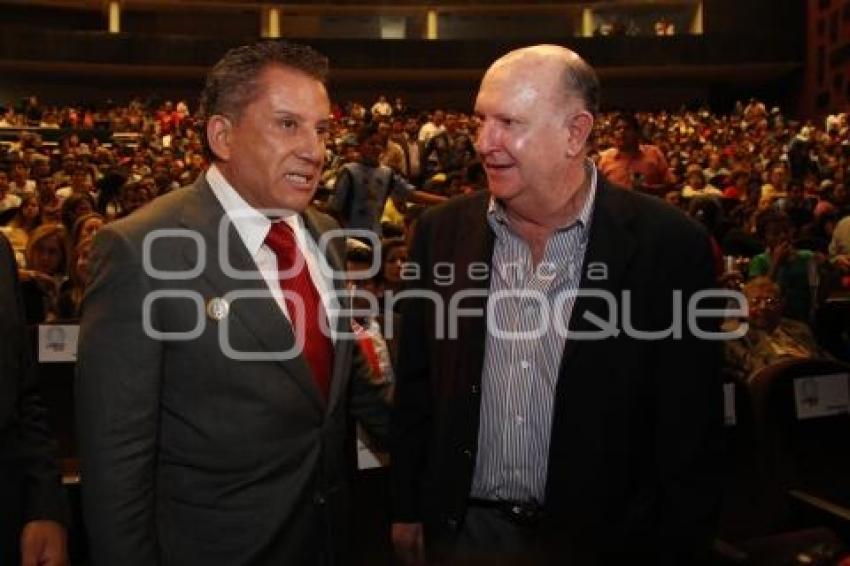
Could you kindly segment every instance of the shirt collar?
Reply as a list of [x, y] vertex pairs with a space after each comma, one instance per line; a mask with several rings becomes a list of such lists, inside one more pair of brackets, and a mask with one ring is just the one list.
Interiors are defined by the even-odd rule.
[[[576, 225], [585, 230], [589, 226], [595, 200], [597, 189], [598, 172], [596, 167], [592, 160], [586, 158], [585, 163], [585, 168], [590, 180], [590, 185], [585, 200], [580, 211], [575, 220], [565, 225], [560, 227], [558, 231], [566, 230]], [[496, 199], [491, 196], [488, 204], [487, 217], [492, 228], [498, 232], [498, 227], [508, 227], [509, 223], [504, 205]]]
[[[226, 179], [216, 165], [212, 164], [206, 172], [206, 179], [252, 257], [256, 257], [265, 240], [271, 226], [272, 220], [250, 205], [244, 199]], [[304, 231], [303, 221], [299, 214], [291, 214], [283, 219], [293, 230], [296, 236]]]

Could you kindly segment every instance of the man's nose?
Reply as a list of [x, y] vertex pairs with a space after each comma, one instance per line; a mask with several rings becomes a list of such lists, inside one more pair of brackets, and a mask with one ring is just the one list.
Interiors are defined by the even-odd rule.
[[476, 134], [475, 145], [476, 150], [481, 154], [485, 154], [492, 150], [495, 144], [495, 139], [496, 135], [495, 130], [491, 123], [487, 121], [482, 121], [479, 126]]

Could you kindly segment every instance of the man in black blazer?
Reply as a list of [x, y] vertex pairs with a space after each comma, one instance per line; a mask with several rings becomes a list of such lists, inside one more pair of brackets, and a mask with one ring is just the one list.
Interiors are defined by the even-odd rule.
[[598, 106], [598, 82], [592, 69], [575, 53], [559, 46], [537, 46], [514, 51], [496, 61], [485, 74], [476, 102], [477, 145], [488, 179], [489, 191], [456, 199], [421, 216], [406, 270], [414, 297], [403, 303], [392, 442], [394, 512], [393, 539], [398, 554], [408, 565], [422, 562], [585, 565], [633, 562], [690, 566], [706, 559], [710, 547], [718, 494], [722, 417], [717, 342], [708, 334], [718, 323], [698, 311], [716, 305], [697, 294], [714, 286], [708, 236], [688, 218], [659, 200], [614, 186], [600, 176], [584, 150]]
[[67, 566], [66, 534], [67, 510], [57, 459], [56, 444], [48, 427], [44, 405], [38, 393], [36, 362], [31, 354], [14, 253], [7, 239], [0, 234], [0, 335], [2, 339], [0, 363], [0, 564]]
[[346, 563], [349, 514], [347, 420], [352, 413], [378, 438], [386, 435], [389, 411], [379, 392], [353, 372], [356, 343], [342, 334], [351, 327], [343, 298], [332, 295], [342, 289], [345, 252], [342, 239], [325, 240], [338, 225], [309, 206], [321, 175], [330, 107], [325, 86], [327, 59], [308, 48], [272, 40], [232, 49], [209, 73], [201, 105], [206, 121], [206, 141], [214, 162], [193, 186], [177, 189], [100, 231], [94, 245], [92, 276], [83, 304], [76, 398], [82, 461], [83, 506], [95, 566], [209, 565], [333, 565]]

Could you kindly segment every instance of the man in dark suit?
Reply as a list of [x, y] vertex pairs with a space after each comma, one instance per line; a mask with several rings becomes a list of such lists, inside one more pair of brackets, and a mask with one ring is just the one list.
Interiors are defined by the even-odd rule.
[[38, 393], [37, 366], [30, 351], [23, 304], [17, 277], [17, 268], [13, 250], [7, 239], [0, 234], [0, 335], [2, 339], [0, 363], [0, 564], [67, 566], [66, 536], [67, 508], [61, 484], [55, 443], [47, 424], [45, 409]]
[[488, 178], [489, 191], [456, 199], [424, 214], [418, 223], [406, 272], [415, 296], [403, 304], [392, 441], [394, 511], [393, 540], [400, 557], [410, 565], [424, 562], [595, 565], [632, 561], [648, 564], [697, 565], [709, 551], [717, 501], [722, 406], [716, 343], [706, 338], [718, 321], [689, 316], [710, 305], [695, 294], [714, 285], [708, 236], [689, 219], [661, 201], [613, 186], [598, 174], [585, 149], [598, 105], [598, 82], [593, 70], [575, 53], [559, 46], [537, 46], [514, 51], [495, 62], [485, 74], [476, 100], [477, 148]]
[[173, 191], [101, 231], [94, 243], [92, 277], [83, 305], [77, 387], [83, 480], [83, 504], [95, 565], [331, 565], [345, 563], [348, 513], [346, 422], [351, 412], [378, 438], [385, 436], [389, 412], [378, 391], [352, 373], [355, 342], [339, 334], [351, 328], [344, 299], [332, 295], [342, 288], [345, 256], [343, 240], [323, 241], [338, 225], [309, 207], [322, 170], [330, 107], [325, 85], [327, 59], [309, 48], [270, 40], [230, 50], [209, 73], [201, 104], [212, 165], [192, 186]]

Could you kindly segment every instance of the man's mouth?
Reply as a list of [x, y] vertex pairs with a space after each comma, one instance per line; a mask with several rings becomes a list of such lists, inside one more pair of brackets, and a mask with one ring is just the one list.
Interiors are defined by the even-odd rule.
[[312, 175], [308, 175], [296, 173], [289, 173], [285, 175], [285, 179], [290, 183], [294, 185], [301, 185], [305, 187], [310, 186], [310, 182], [312, 179]]

